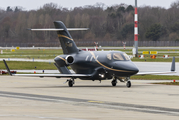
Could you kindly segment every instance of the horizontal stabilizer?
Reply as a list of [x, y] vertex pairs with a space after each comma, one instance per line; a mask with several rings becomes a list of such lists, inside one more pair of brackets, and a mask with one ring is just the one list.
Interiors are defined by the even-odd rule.
[[[26, 30], [37, 31], [64, 31], [64, 29], [61, 29], [51, 28], [37, 29], [33, 29], [29, 28]], [[67, 28], [68, 31], [75, 31], [84, 30], [88, 30], [90, 28]]]

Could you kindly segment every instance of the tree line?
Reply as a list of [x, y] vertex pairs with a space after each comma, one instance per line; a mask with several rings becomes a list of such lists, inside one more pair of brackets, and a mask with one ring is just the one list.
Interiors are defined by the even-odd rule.
[[[0, 42], [7, 42], [5, 43], [13, 42], [28, 43], [53, 42], [57, 42], [58, 40], [56, 32], [51, 32], [47, 31], [43, 32], [32, 32], [27, 30], [27, 28], [54, 28], [53, 21], [63, 21], [66, 26], [72, 28], [74, 27], [91, 28], [87, 31], [78, 31], [70, 32], [72, 36], [75, 41], [134, 41], [134, 6], [125, 4], [115, 5], [109, 7], [105, 7], [104, 3], [97, 3], [96, 5], [92, 6], [74, 7], [76, 8], [70, 9], [64, 8], [54, 3], [49, 3], [44, 5], [40, 8], [36, 10], [25, 11], [22, 7], [12, 7], [8, 6], [6, 10], [0, 9]], [[178, 15], [179, 7], [179, 1], [175, 1], [177, 2], [172, 3], [169, 9], [167, 9], [160, 7], [156, 7], [144, 6], [138, 8], [139, 24], [139, 41], [179, 41], [179, 13]]]

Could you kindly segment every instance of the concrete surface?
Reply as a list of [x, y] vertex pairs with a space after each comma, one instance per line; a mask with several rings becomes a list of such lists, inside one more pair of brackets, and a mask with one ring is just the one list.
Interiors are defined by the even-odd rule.
[[166, 120], [170, 119], [174, 120], [178, 120], [179, 116], [179, 105], [178, 101], [179, 97], [179, 86], [172, 86], [162, 85], [148, 84], [155, 81], [142, 81], [138, 80], [132, 81], [132, 88], [127, 88], [124, 83], [120, 83], [120, 81], [116, 87], [111, 87], [111, 81], [102, 81], [102, 84], [98, 81], [87, 81], [75, 80], [75, 84], [73, 88], [68, 87], [68, 84], [62, 84], [67, 80], [63, 78], [58, 79], [56, 78], [38, 78], [20, 77], [4, 76], [0, 76], [0, 120], [39, 120], [43, 119], [48, 120], [115, 120], [119, 119], [124, 120], [150, 120], [159, 119]]

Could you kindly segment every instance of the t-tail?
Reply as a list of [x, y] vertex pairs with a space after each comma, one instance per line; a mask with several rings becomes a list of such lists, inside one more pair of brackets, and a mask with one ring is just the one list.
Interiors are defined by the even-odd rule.
[[57, 31], [57, 34], [64, 54], [69, 54], [78, 53], [79, 51], [79, 50], [76, 45], [74, 41], [73, 40], [73, 39], [68, 31], [84, 30], [88, 30], [88, 28], [66, 28], [66, 27], [63, 22], [59, 21], [56, 21], [54, 22], [55, 28], [41, 29], [30, 29], [28, 30], [35, 31]]
[[76, 45], [74, 41], [73, 40], [73, 39], [70, 34], [66, 28], [66, 26], [62, 23], [64, 22], [59, 21], [55, 21], [54, 24], [57, 29], [65, 29], [62, 31], [57, 31], [58, 37], [60, 41], [62, 49], [63, 49], [63, 53], [65, 54], [78, 53], [79, 50]]

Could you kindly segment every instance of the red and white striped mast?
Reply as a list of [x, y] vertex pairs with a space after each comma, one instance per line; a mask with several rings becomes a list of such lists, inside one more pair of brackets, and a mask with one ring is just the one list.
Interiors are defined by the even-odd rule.
[[137, 5], [137, 0], [135, 0], [135, 9], [134, 22], [134, 44], [136, 52], [134, 53], [136, 53], [135, 56], [136, 58], [138, 54], [138, 18]]

